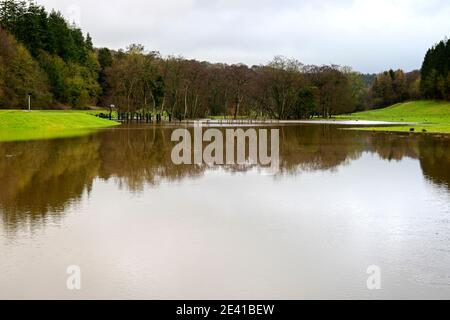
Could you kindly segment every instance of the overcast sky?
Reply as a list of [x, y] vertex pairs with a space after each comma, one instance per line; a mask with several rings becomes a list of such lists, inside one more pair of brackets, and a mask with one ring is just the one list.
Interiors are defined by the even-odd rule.
[[335, 64], [346, 65], [363, 72], [377, 72], [390, 68], [400, 68], [408, 70], [420, 68], [424, 54], [429, 47], [446, 36], [450, 36], [450, 0], [261, 0], [50, 0], [36, 0], [40, 4], [59, 10], [68, 18], [77, 22], [83, 30], [90, 32], [97, 47], [124, 48], [131, 43], [143, 43], [147, 50], [158, 50], [164, 55], [176, 55], [214, 62], [257, 64], [266, 63], [276, 55], [294, 57], [306, 64]]

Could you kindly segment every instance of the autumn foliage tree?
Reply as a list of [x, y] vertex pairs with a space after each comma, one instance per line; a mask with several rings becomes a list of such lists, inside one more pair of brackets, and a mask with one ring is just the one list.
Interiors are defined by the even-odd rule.
[[369, 90], [369, 108], [380, 108], [385, 107], [412, 99], [416, 99], [420, 97], [419, 88], [420, 78], [420, 74], [417, 70], [406, 74], [403, 70], [390, 70], [382, 73], [377, 76]]
[[52, 101], [52, 96], [49, 89], [48, 79], [46, 74], [24, 46], [16, 41], [14, 37], [5, 32], [4, 30], [0, 29], [0, 107], [5, 108], [18, 108], [27, 106], [28, 95], [33, 96], [33, 105], [37, 107], [44, 107], [48, 101]]

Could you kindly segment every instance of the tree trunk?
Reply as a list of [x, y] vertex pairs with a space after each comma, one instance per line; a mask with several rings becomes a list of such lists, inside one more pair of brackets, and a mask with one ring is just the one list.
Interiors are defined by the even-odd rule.
[[240, 106], [242, 102], [243, 98], [239, 95], [238, 95], [236, 103], [236, 106], [234, 114], [234, 120], [237, 120], [238, 115], [239, 115]]
[[199, 96], [197, 95], [196, 95], [193, 109], [191, 117], [194, 118], [195, 118], [197, 111], [198, 100]]
[[187, 86], [185, 90], [184, 105], [185, 103], [184, 119], [186, 119], [188, 107], [187, 99], [188, 93], [188, 88]]
[[175, 97], [174, 102], [171, 109], [171, 115], [174, 116], [174, 111], [176, 107], [178, 100], [178, 94], [176, 90], [175, 93]]
[[164, 95], [163, 101], [161, 106], [161, 110], [160, 113], [161, 111], [161, 116], [162, 116], [164, 111], [165, 105], [166, 96]]

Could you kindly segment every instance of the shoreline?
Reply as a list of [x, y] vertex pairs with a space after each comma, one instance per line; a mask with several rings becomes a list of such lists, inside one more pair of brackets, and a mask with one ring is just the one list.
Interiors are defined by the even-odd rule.
[[[167, 122], [163, 120], [162, 125], [213, 126], [227, 127], [236, 126], [244, 127], [259, 126], [298, 125], [335, 125], [345, 127], [341, 129], [348, 130], [426, 134], [437, 134], [450, 135], [450, 103], [443, 101], [429, 101], [423, 100], [397, 104], [386, 108], [333, 117], [329, 119], [316, 118], [308, 120], [288, 120], [228, 119], [221, 119], [217, 117], [202, 119]], [[122, 124], [113, 120], [98, 118], [97, 114], [105, 111], [104, 109], [93, 110], [0, 110], [0, 141], [20, 141], [61, 138], [82, 135], [94, 130], [106, 128], [113, 128]]]
[[63, 138], [84, 135], [98, 129], [114, 127], [120, 125], [118, 122], [98, 118], [93, 114], [88, 111], [56, 111], [38, 110], [34, 111], [16, 110], [0, 110], [0, 141], [5, 142]]

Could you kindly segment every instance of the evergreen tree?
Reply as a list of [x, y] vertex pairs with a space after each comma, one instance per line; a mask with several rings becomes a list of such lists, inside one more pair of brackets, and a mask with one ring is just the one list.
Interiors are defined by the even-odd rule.
[[425, 56], [421, 72], [422, 81], [421, 84], [421, 91], [424, 97], [431, 99], [450, 99], [450, 40], [445, 40], [441, 41], [432, 48], [428, 50]]
[[110, 90], [110, 87], [107, 80], [107, 69], [111, 67], [113, 63], [113, 58], [111, 53], [109, 49], [105, 48], [102, 48], [98, 50], [98, 60], [100, 67], [99, 75], [98, 77], [98, 81], [99, 83], [103, 94], [101, 99], [100, 100], [100, 104], [102, 105], [106, 105], [106, 102], [104, 101], [104, 97], [106, 93]]

